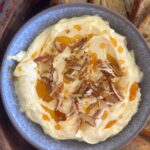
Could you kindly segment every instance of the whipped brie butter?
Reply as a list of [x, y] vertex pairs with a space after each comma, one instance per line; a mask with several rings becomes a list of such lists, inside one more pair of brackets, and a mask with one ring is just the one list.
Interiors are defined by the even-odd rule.
[[97, 16], [84, 16], [68, 19], [63, 19], [46, 29], [36, 37], [29, 47], [27, 51], [9, 58], [16, 59], [20, 62], [14, 70], [14, 81], [15, 89], [19, 102], [21, 111], [25, 113], [32, 121], [38, 124], [43, 128], [44, 132], [54, 138], [63, 140], [66, 139], [74, 139], [92, 144], [94, 144], [105, 140], [109, 137], [117, 134], [128, 124], [132, 117], [137, 111], [141, 95], [138, 84], [141, 80], [142, 74], [138, 66], [136, 65], [133, 52], [128, 50], [127, 45], [126, 37], [123, 36], [117, 33], [110, 27], [108, 22]]

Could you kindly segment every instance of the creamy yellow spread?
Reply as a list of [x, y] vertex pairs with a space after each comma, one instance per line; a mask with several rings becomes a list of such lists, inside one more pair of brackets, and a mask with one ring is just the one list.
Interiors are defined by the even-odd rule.
[[10, 58], [15, 59], [19, 62], [14, 72], [14, 83], [20, 106], [21, 111], [25, 113], [30, 119], [40, 125], [43, 129], [45, 133], [56, 139], [74, 139], [92, 144], [94, 144], [105, 140], [109, 137], [117, 134], [125, 127], [137, 111], [141, 94], [137, 83], [141, 81], [142, 75], [138, 66], [136, 65], [133, 52], [127, 50], [127, 42], [125, 37], [115, 32], [109, 25], [109, 23], [98, 16], [83, 16], [69, 19], [63, 19], [46, 29], [36, 37], [26, 52], [22, 52]]

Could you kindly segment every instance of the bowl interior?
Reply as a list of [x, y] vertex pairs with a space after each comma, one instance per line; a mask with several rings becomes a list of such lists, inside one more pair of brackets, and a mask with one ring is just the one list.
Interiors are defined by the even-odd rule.
[[[143, 126], [147, 119], [150, 112], [150, 97], [149, 93], [150, 89], [150, 80], [149, 76], [150, 72], [150, 54], [149, 49], [144, 40], [133, 26], [126, 20], [113, 12], [97, 6], [86, 4], [74, 4], [68, 5], [54, 7], [46, 10], [42, 12], [27, 22], [17, 33], [11, 42], [6, 51], [2, 66], [1, 75], [1, 89], [3, 101], [4, 105], [9, 117], [14, 125], [21, 134], [32, 144], [38, 148], [42, 149], [59, 150], [59, 149], [64, 150], [68, 149], [72, 150], [76, 150], [80, 149], [85, 150], [89, 150], [93, 149], [98, 150], [109, 150], [116, 149], [128, 142], [138, 133]], [[24, 114], [19, 111], [19, 107], [16, 95], [14, 90], [12, 77], [13, 71], [17, 62], [5, 60], [6, 56], [14, 55], [22, 50], [26, 50], [29, 45], [32, 41], [42, 30], [58, 21], [63, 18], [68, 18], [77, 16], [88, 15], [96, 15], [96, 14], [102, 17], [103, 19], [108, 20], [112, 28], [117, 32], [127, 37], [128, 44], [128, 48], [134, 50], [137, 64], [139, 65], [144, 75], [142, 83], [140, 84], [142, 96], [142, 100], [140, 103], [138, 111], [134, 116], [128, 125], [120, 133], [115, 136], [110, 138], [105, 141], [95, 145], [90, 145], [83, 142], [79, 142], [71, 140], [61, 141], [53, 139], [45, 134], [41, 128], [41, 127], [29, 120]]]

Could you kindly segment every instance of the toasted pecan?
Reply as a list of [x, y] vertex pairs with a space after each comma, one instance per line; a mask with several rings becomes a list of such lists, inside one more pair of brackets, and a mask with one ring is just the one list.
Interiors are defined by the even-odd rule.
[[97, 126], [96, 125], [95, 118], [92, 117], [85, 114], [81, 112], [80, 111], [79, 115], [82, 120], [87, 123], [93, 127]]
[[118, 88], [112, 83], [111, 82], [111, 86], [114, 93], [118, 99], [118, 100], [122, 101], [123, 100], [123, 96]]
[[93, 115], [92, 117], [95, 119], [97, 119], [98, 118], [102, 111], [101, 109], [98, 109]]
[[142, 4], [144, 0], [134, 0], [134, 4], [132, 8], [131, 13], [129, 17], [129, 21], [130, 20], [134, 23], [136, 24], [137, 18], [140, 13], [141, 9], [143, 8], [143, 4]]
[[64, 44], [57, 41], [54, 41], [53, 45], [54, 43], [54, 48], [59, 52], [61, 53], [65, 48], [65, 45]]
[[34, 60], [36, 63], [41, 62], [45, 63], [48, 62], [52, 62], [53, 60], [53, 56], [48, 54], [47, 54], [40, 56], [34, 59]]
[[57, 100], [56, 110], [60, 111], [60, 108], [62, 104], [62, 100], [58, 95]]
[[60, 83], [54, 88], [50, 94], [50, 96], [55, 97], [57, 97], [63, 89], [64, 87], [64, 83], [62, 82]]
[[72, 51], [73, 53], [76, 49], [77, 50], [81, 49], [84, 45], [86, 43], [87, 39], [88, 38], [84, 37], [82, 38], [75, 43], [74, 42], [73, 46], [71, 46]]
[[79, 110], [78, 101], [79, 100], [75, 99], [72, 101], [72, 105], [70, 109], [69, 116], [76, 114], [78, 114]]

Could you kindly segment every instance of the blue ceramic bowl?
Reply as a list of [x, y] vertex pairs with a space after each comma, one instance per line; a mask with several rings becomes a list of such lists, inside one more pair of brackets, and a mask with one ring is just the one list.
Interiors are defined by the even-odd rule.
[[[144, 125], [150, 113], [150, 76], [149, 78], [150, 70], [150, 53], [149, 49], [144, 40], [132, 24], [128, 21], [122, 17], [111, 11], [100, 7], [88, 4], [73, 4], [69, 5], [62, 5], [48, 9], [40, 13], [27, 22], [17, 33], [12, 40], [7, 49], [3, 61], [1, 71], [1, 92], [4, 106], [9, 117], [11, 121], [16, 128], [23, 137], [29, 142], [39, 149], [50, 150], [67, 150], [65, 149], [74, 150], [111, 150], [115, 150], [127, 143], [135, 136], [139, 133], [141, 129]], [[96, 15], [96, 14], [102, 17], [103, 19], [108, 20], [112, 28], [113, 28], [119, 33], [127, 37], [128, 44], [128, 48], [134, 50], [137, 63], [140, 67], [144, 74], [143, 80], [140, 86], [141, 87], [142, 99], [139, 106], [138, 112], [134, 116], [128, 125], [118, 134], [106, 140], [95, 145], [91, 145], [81, 142], [70, 140], [62, 141], [53, 139], [45, 134], [40, 126], [34, 123], [27, 118], [24, 114], [19, 111], [19, 107], [16, 95], [14, 90], [12, 77], [13, 71], [16, 65], [16, 62], [6, 60], [5, 58], [10, 55], [16, 55], [19, 51], [24, 50], [28, 47], [34, 38], [42, 31], [47, 27], [55, 23], [63, 18], [68, 18], [77, 16], [88, 15]]]

